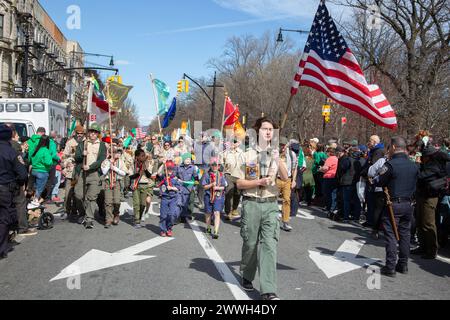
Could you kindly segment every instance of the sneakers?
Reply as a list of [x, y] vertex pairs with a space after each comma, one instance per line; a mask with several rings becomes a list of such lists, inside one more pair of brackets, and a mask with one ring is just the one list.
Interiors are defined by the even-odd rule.
[[142, 227], [143, 226], [139, 223], [135, 223], [134, 226], [135, 229], [141, 229]]
[[166, 232], [161, 231], [160, 233], [160, 237], [167, 237], [167, 236]]
[[92, 221], [86, 221], [85, 224], [84, 223], [86, 229], [93, 229], [94, 227], [94, 225]]
[[249, 281], [244, 278], [242, 278], [242, 288], [246, 291], [251, 292], [255, 290], [253, 286], [251, 281]]
[[173, 237], [173, 234], [172, 230], [170, 230], [166, 233], [167, 237]]
[[266, 294], [262, 294], [261, 296], [262, 300], [270, 300], [275, 301], [282, 300], [274, 293], [270, 293]]
[[110, 229], [112, 226], [112, 224], [110, 223], [106, 223], [104, 226], [105, 229]]
[[28, 210], [33, 210], [37, 209], [41, 207], [41, 205], [38, 200], [34, 200], [28, 204], [27, 207]]
[[85, 223], [86, 218], [83, 214], [82, 216], [78, 217], [77, 221], [78, 225], [79, 223], [80, 225]]
[[219, 234], [214, 232], [213, 234], [212, 232], [212, 239], [217, 240], [219, 238]]
[[34, 236], [38, 234], [37, 229], [31, 228], [23, 232], [21, 232], [18, 234], [21, 236]]
[[60, 198], [57, 196], [53, 197], [52, 198], [52, 202], [62, 202], [61, 198]]
[[281, 227], [280, 228], [285, 231], [288, 232], [290, 232], [294, 229], [287, 223], [282, 223]]
[[207, 234], [211, 234], [212, 232], [212, 231], [211, 227], [207, 227], [206, 232]]

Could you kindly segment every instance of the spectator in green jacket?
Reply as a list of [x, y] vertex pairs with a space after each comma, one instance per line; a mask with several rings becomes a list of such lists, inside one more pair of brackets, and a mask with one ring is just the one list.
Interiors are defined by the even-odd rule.
[[325, 162], [328, 157], [326, 153], [325, 152], [325, 146], [321, 143], [317, 144], [317, 148], [313, 154], [314, 163], [313, 166], [312, 171], [315, 183], [315, 201], [317, 205], [321, 205], [318, 202], [319, 200], [322, 196], [322, 187], [323, 173], [319, 171], [319, 169]]
[[34, 177], [35, 181], [34, 185], [35, 189], [35, 194], [34, 199], [29, 209], [39, 207], [40, 203], [40, 199], [48, 179], [50, 170], [53, 164], [52, 155], [50, 149], [50, 138], [47, 136], [42, 136], [39, 140], [38, 144], [29, 155], [30, 161], [32, 168], [32, 176]]

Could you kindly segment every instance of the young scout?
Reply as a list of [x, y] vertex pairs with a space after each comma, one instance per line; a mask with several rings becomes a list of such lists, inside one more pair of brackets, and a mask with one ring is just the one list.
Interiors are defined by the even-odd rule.
[[182, 155], [182, 162], [181, 166], [177, 167], [175, 174], [181, 185], [181, 210], [180, 215], [182, 223], [186, 223], [189, 218], [193, 215], [193, 201], [192, 201], [195, 196], [195, 181], [198, 181], [199, 177], [197, 168], [192, 162], [192, 157], [191, 153], [186, 153]]
[[[218, 158], [213, 157], [215, 158], [211, 158], [210, 168], [209, 172], [205, 173], [202, 179], [202, 185], [205, 190], [205, 195], [204, 199], [206, 216], [207, 232], [211, 234], [213, 239], [218, 239], [219, 235], [220, 220], [221, 218], [220, 216], [224, 208], [224, 204], [225, 200], [224, 191], [227, 185], [225, 178], [222, 172], [219, 171], [219, 163]], [[211, 231], [211, 217], [214, 213], [214, 232]]]
[[103, 189], [105, 193], [105, 207], [106, 211], [105, 228], [107, 229], [114, 225], [118, 225], [120, 221], [120, 215], [121, 194], [120, 181], [122, 181], [126, 174], [126, 168], [123, 161], [121, 160], [122, 150], [114, 149], [114, 156], [112, 160], [108, 149], [108, 157], [102, 164], [103, 182]]
[[181, 186], [176, 177], [174, 173], [175, 165], [173, 161], [167, 161], [165, 165], [166, 169], [166, 174], [163, 180], [159, 185], [161, 192], [161, 198], [160, 221], [161, 237], [173, 237], [173, 227], [175, 219], [178, 217], [180, 208], [180, 192]]
[[135, 159], [133, 167], [130, 177], [133, 194], [133, 207], [135, 218], [134, 225], [136, 229], [142, 228], [141, 222], [142, 216], [147, 206], [147, 200], [149, 197], [153, 197], [153, 189], [155, 185], [154, 180], [156, 176], [152, 174], [153, 160], [148, 158], [144, 150], [138, 149], [135, 153]]
[[241, 270], [243, 288], [248, 291], [254, 291], [252, 283], [258, 267], [260, 282], [260, 290], [263, 300], [280, 300], [277, 296], [277, 278], [276, 274], [277, 256], [277, 245], [279, 238], [280, 223], [278, 219], [279, 210], [277, 201], [278, 191], [276, 184], [277, 173], [282, 181], [286, 181], [288, 177], [286, 166], [280, 160], [277, 146], [271, 145], [274, 134], [274, 125], [272, 121], [266, 118], [260, 118], [254, 128], [256, 132], [258, 145], [250, 147], [244, 154], [243, 161], [239, 162], [240, 171], [233, 174], [237, 180], [237, 188], [243, 191], [243, 202], [241, 226], [241, 235], [243, 239]]

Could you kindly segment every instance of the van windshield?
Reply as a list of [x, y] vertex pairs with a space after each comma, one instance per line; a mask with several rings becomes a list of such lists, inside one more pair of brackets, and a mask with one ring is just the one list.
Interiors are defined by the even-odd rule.
[[[26, 124], [20, 123], [12, 123], [14, 126], [19, 135], [20, 138], [26, 137], [27, 135], [27, 128]], [[7, 123], [1, 122], [0, 123], [1, 124], [5, 124]]]

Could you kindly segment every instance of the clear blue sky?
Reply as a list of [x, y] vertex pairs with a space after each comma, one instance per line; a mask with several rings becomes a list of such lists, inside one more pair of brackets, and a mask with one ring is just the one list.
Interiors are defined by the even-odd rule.
[[[41, 4], [60, 28], [68, 40], [78, 41], [86, 52], [114, 55], [118, 67], [125, 83], [135, 87], [129, 95], [138, 106], [140, 125], [147, 125], [155, 115], [154, 101], [149, 78], [150, 73], [170, 85], [172, 94], [176, 94], [176, 82], [186, 73], [197, 78], [212, 76], [214, 71], [206, 67], [207, 60], [221, 56], [227, 39], [233, 36], [248, 34], [260, 37], [266, 30], [277, 34], [279, 27], [309, 30], [319, 1], [315, 0], [168, 0], [161, 1], [145, 0], [112, 1], [108, 0], [40, 0]], [[81, 30], [69, 30], [65, 24], [69, 16], [66, 12], [69, 5], [78, 5], [81, 10]], [[295, 39], [299, 49], [303, 49], [306, 37], [291, 33], [284, 35]], [[88, 61], [108, 65], [110, 59], [87, 57]], [[342, 8], [335, 8], [336, 18], [342, 13]], [[101, 74], [104, 78], [109, 74], [105, 72]]]

